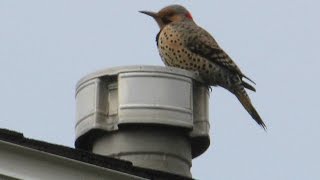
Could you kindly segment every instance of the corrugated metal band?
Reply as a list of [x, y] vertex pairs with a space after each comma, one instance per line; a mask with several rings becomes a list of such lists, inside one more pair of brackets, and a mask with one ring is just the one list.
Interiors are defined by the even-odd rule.
[[[83, 121], [89, 117], [97, 114], [107, 117], [108, 117], [108, 113], [104, 113], [106, 112], [101, 110], [98, 110], [94, 111], [90, 113], [85, 116], [84, 116], [81, 118], [76, 122], [76, 126], [77, 126]], [[108, 123], [107, 121], [106, 123]]]
[[160, 105], [141, 104], [127, 104], [125, 105], [120, 105], [119, 109], [160, 109], [164, 110], [177, 111], [190, 114], [193, 114], [192, 109], [185, 108], [172, 106]]
[[153, 77], [166, 78], [180, 80], [185, 81], [189, 83], [193, 82], [192, 81], [191, 79], [186, 77], [173, 74], [172, 75], [167, 73], [163, 73], [159, 72], [155, 73], [149, 72], [124, 72], [126, 73], [121, 73], [120, 76], [122, 78], [140, 77]]

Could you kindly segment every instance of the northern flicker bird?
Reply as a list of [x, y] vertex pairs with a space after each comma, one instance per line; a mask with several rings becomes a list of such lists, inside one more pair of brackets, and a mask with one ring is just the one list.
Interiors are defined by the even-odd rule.
[[244, 75], [238, 67], [233, 61], [217, 43], [213, 37], [205, 30], [197, 25], [194, 21], [189, 11], [181, 5], [170, 5], [160, 10], [159, 12], [141, 11], [140, 12], [153, 17], [159, 26], [160, 30], [156, 37], [156, 41], [160, 56], [166, 66], [170, 66], [198, 72], [201, 77], [208, 86], [220, 86], [228, 90], [236, 96], [243, 106], [256, 122], [266, 130], [266, 126], [252, 104], [250, 99], [245, 90], [246, 88], [255, 92], [255, 88], [243, 80], [244, 78], [254, 83], [251, 79]]

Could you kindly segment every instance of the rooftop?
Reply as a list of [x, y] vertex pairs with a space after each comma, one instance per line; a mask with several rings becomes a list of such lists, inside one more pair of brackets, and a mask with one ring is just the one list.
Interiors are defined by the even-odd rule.
[[191, 179], [189, 178], [164, 172], [133, 166], [131, 162], [108, 157], [95, 154], [85, 151], [64, 146], [27, 138], [21, 133], [5, 129], [0, 129], [0, 141], [2, 141], [33, 149], [36, 150], [70, 159], [97, 166], [129, 174], [149, 179], [166, 180], [176, 180]]

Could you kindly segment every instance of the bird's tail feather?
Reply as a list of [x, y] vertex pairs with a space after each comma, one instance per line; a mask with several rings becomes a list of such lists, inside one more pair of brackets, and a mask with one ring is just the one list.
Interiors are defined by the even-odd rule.
[[238, 99], [243, 106], [251, 116], [265, 131], [267, 127], [266, 126], [256, 110], [252, 104], [250, 99], [245, 90], [243, 87], [242, 87], [237, 90], [236, 90], [234, 94], [235, 94]]
[[246, 88], [252, 91], [256, 92], [256, 89], [251, 85], [244, 81], [242, 81], [242, 85]]

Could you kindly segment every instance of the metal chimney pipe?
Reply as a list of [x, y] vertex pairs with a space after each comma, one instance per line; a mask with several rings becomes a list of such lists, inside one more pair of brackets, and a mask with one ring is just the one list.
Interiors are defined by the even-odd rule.
[[209, 94], [207, 88], [201, 84], [199, 77], [194, 73], [180, 69], [155, 66], [130, 66], [107, 69], [90, 74], [81, 79], [78, 83], [76, 89], [76, 106], [77, 110], [76, 121], [76, 140], [75, 144], [76, 148], [87, 150], [97, 154], [113, 157], [133, 162], [133, 165], [177, 174], [190, 177], [191, 159], [200, 155], [207, 149], [210, 143], [209, 138], [208, 103]]

